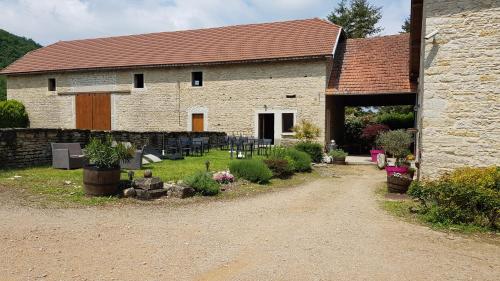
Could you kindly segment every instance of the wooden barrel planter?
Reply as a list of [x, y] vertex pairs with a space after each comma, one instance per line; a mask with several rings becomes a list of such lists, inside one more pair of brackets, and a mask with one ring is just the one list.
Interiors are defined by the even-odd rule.
[[392, 193], [406, 193], [412, 181], [410, 178], [406, 177], [387, 176], [387, 183], [388, 191]]
[[332, 157], [332, 164], [343, 165], [347, 164], [346, 163], [345, 159], [347, 158], [345, 157], [339, 157], [341, 158]]
[[117, 194], [119, 192], [120, 172], [120, 168], [109, 168], [105, 169], [92, 166], [86, 166], [83, 170], [83, 176], [84, 190], [87, 196], [108, 196]]

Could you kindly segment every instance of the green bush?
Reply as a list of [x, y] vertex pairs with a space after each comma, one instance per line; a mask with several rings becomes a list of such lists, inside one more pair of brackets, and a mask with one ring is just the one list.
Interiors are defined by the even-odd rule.
[[188, 185], [195, 189], [196, 193], [206, 196], [213, 196], [217, 195], [220, 191], [220, 187], [218, 183], [214, 180], [211, 173], [199, 171], [193, 175], [185, 179], [184, 182]]
[[283, 178], [281, 179], [287, 178], [294, 174], [294, 169], [292, 165], [290, 165], [289, 161], [285, 159], [274, 158], [270, 158], [263, 161], [272, 172], [273, 173], [273, 177], [278, 178]]
[[312, 161], [316, 163], [320, 163], [322, 161], [323, 157], [323, 147], [321, 144], [312, 142], [300, 142], [295, 145], [295, 149], [305, 152], [311, 157]]
[[467, 224], [497, 228], [497, 222], [500, 215], [500, 167], [491, 167], [487, 168], [466, 168], [458, 169], [451, 173], [445, 175], [434, 181], [418, 182], [413, 182], [408, 191], [410, 196], [419, 200], [423, 207], [421, 211], [428, 222], [447, 224]]
[[305, 141], [312, 141], [317, 138], [319, 137], [321, 129], [313, 123], [307, 120], [301, 120], [297, 125], [293, 127], [293, 131], [295, 132], [295, 137], [300, 140]]
[[290, 163], [296, 172], [308, 172], [312, 170], [311, 163], [311, 158], [307, 153], [293, 149], [288, 149], [287, 152], [287, 159], [290, 159], [291, 163]]
[[25, 108], [23, 104], [15, 100], [8, 100], [6, 101], [0, 101], [0, 128], [23, 128], [28, 127], [29, 123], [28, 115], [27, 114]]
[[271, 178], [272, 178], [273, 174], [272, 172], [266, 165], [263, 161], [255, 159], [251, 159], [249, 160], [242, 160], [232, 161], [229, 166], [230, 172], [236, 176], [247, 180], [251, 182], [262, 184], [268, 183]]
[[412, 112], [405, 113], [395, 112], [386, 112], [388, 113], [383, 113], [377, 116], [376, 121], [378, 123], [384, 124], [388, 126], [391, 130], [403, 129], [410, 128], [414, 127], [414, 113]]
[[341, 149], [337, 149], [333, 150], [329, 152], [329, 156], [333, 157], [334, 158], [344, 158], [348, 156], [348, 153]]
[[115, 145], [113, 145], [113, 140], [111, 136], [107, 135], [104, 139], [92, 138], [85, 148], [85, 154], [91, 164], [93, 164], [99, 168], [112, 168], [119, 167], [120, 161], [125, 160], [130, 160], [135, 152], [135, 146], [126, 147], [123, 143], [118, 143]]

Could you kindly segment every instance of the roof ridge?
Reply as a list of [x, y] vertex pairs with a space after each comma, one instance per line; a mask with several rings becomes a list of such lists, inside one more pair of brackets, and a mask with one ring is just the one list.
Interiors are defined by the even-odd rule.
[[323, 19], [316, 17], [310, 18], [287, 20], [281, 20], [266, 22], [257, 23], [239, 24], [221, 26], [211, 27], [206, 27], [189, 29], [185, 29], [169, 31], [150, 32], [144, 33], [132, 34], [124, 35], [106, 36], [90, 38], [79, 39], [69, 40], [61, 40], [51, 44], [46, 46], [48, 46], [60, 43], [73, 42], [77, 42], [93, 40], [110, 39], [132, 37], [138, 37], [142, 36], [155, 35], [169, 33], [177, 33], [197, 31], [208, 30], [213, 30], [229, 28], [242, 27], [246, 27], [264, 25], [277, 24], [282, 23], [303, 22], [317, 20], [326, 23], [330, 24], [336, 27], [341, 28], [341, 27], [335, 24]]
[[363, 38], [347, 38], [347, 40], [357, 40], [361, 41], [362, 40], [366, 40], [381, 39], [391, 37], [407, 36], [410, 34], [408, 33], [398, 33], [400, 34], [396, 34], [384, 35], [371, 37]]

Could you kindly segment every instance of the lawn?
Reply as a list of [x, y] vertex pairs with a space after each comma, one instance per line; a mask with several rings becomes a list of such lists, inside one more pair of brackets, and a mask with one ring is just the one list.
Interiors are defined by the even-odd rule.
[[[82, 185], [82, 169], [72, 170], [66, 170], [54, 169], [51, 167], [43, 166], [20, 169], [0, 170], [0, 186], [5, 190], [11, 190], [16, 189], [26, 196], [35, 196], [38, 201], [43, 205], [54, 203], [59, 203], [58, 206], [81, 206], [104, 205], [124, 202], [123, 199], [114, 196], [108, 197], [89, 197], [85, 196]], [[164, 182], [181, 180], [197, 171], [201, 171], [205, 170], [205, 162], [210, 161], [210, 171], [216, 171], [227, 170], [229, 165], [230, 161], [243, 161], [241, 160], [231, 160], [230, 155], [228, 151], [213, 150], [202, 157], [187, 157], [183, 160], [167, 160], [157, 163], [144, 165], [143, 170], [148, 169], [152, 170], [154, 176], [160, 177]], [[305, 180], [305, 175], [299, 175], [289, 180], [283, 180], [273, 179], [268, 186], [264, 186], [252, 184], [243, 186], [239, 191], [228, 194], [223, 193], [218, 197], [225, 198], [232, 197], [244, 194], [261, 192], [276, 187], [293, 185]], [[142, 177], [143, 171], [135, 171], [135, 178]], [[122, 170], [122, 179], [127, 179], [127, 172]], [[261, 156], [255, 156], [253, 158], [260, 158]]]

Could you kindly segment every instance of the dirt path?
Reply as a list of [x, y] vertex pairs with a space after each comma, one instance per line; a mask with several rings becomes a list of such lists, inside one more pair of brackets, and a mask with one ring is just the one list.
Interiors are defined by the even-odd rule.
[[371, 167], [345, 167], [347, 175], [340, 178], [326, 178], [298, 187], [245, 199], [172, 208], [154, 207], [138, 207], [49, 210], [0, 206], [0, 280], [497, 280], [500, 275], [500, 246], [433, 231], [425, 227], [409, 224], [392, 217], [379, 208], [374, 192], [376, 188], [384, 179], [383, 174]]

